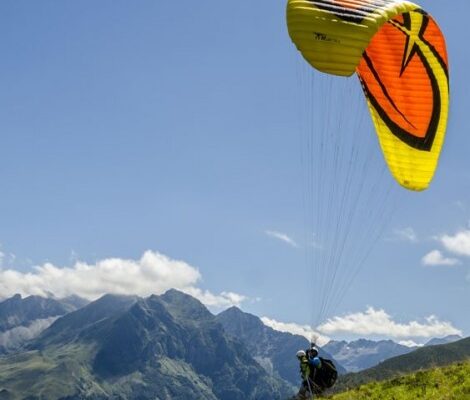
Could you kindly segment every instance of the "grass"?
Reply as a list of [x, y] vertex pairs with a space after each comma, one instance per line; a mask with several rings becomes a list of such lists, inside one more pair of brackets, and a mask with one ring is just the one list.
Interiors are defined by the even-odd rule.
[[19, 355], [13, 355], [0, 360], [0, 390], [6, 390], [9, 394], [11, 399], [22, 399], [29, 396], [35, 396], [39, 398], [58, 398], [73, 394], [76, 383], [75, 377], [84, 377], [83, 366], [89, 357], [91, 350], [83, 346], [78, 346], [70, 345], [44, 352], [36, 351], [27, 352]]
[[470, 400], [470, 361], [453, 364], [449, 366], [422, 371], [381, 382], [373, 382], [345, 392], [329, 397], [330, 400], [415, 400], [419, 399], [424, 400]]

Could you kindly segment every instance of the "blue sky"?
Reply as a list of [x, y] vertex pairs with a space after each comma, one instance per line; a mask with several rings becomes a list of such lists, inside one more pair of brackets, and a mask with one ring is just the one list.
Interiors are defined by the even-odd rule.
[[[235, 2], [82, 1], [14, 1], [0, 3], [0, 128], [2, 141], [0, 163], [0, 239], [3, 271], [17, 271], [19, 281], [31, 284], [29, 292], [34, 292], [36, 266], [74, 267], [77, 259], [94, 267], [102, 260], [139, 260], [147, 249], [166, 258], [186, 262], [182, 272], [198, 268], [200, 276], [191, 275], [184, 283], [210, 293], [232, 292], [246, 296], [242, 309], [279, 321], [311, 324], [312, 291], [306, 275], [302, 195], [305, 184], [299, 154], [298, 74], [300, 57], [286, 33], [284, 3], [267, 0]], [[451, 65], [452, 104], [448, 135], [438, 172], [430, 189], [423, 193], [401, 193], [394, 187], [399, 204], [391, 222], [341, 304], [328, 318], [383, 309], [396, 324], [408, 324], [435, 315], [439, 321], [446, 321], [466, 335], [470, 334], [470, 273], [466, 232], [470, 229], [469, 92], [467, 74], [470, 69], [467, 22], [470, 5], [466, 0], [449, 2], [421, 0], [422, 7], [435, 16], [447, 38]], [[421, 259], [435, 249], [444, 257], [459, 260], [457, 265], [424, 266]], [[3, 296], [13, 289], [0, 284]]]

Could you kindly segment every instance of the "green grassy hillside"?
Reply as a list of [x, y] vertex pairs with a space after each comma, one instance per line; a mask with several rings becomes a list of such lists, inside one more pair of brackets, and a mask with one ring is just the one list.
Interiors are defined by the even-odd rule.
[[330, 400], [415, 400], [419, 399], [424, 400], [470, 400], [470, 361], [444, 367], [427, 370], [381, 382], [375, 382], [367, 384], [346, 392], [329, 397]]
[[380, 381], [397, 377], [403, 375], [414, 373], [420, 370], [424, 370], [453, 364], [459, 362], [467, 362], [470, 358], [470, 337], [453, 343], [428, 347], [424, 347], [407, 354], [389, 359], [372, 368], [357, 373], [353, 373], [341, 376], [334, 388], [333, 392], [336, 393], [342, 392], [347, 389], [352, 388], [372, 382]]

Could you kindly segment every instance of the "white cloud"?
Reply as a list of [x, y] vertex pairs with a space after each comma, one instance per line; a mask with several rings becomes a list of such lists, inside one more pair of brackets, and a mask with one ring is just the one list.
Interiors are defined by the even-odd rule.
[[307, 325], [301, 325], [294, 323], [284, 323], [265, 317], [260, 318], [264, 324], [269, 327], [273, 329], [281, 332], [285, 332], [297, 335], [304, 336], [308, 340], [314, 342], [320, 346], [324, 345], [330, 341], [330, 338], [320, 334], [314, 330], [311, 326]]
[[459, 232], [452, 236], [450, 235], [444, 235], [439, 238], [441, 242], [447, 250], [453, 253], [460, 255], [466, 256], [470, 256], [470, 230], [464, 230]]
[[201, 289], [196, 286], [201, 281], [201, 274], [196, 268], [182, 261], [172, 259], [158, 252], [146, 251], [139, 260], [115, 258], [104, 259], [92, 264], [77, 262], [71, 267], [58, 267], [50, 263], [34, 267], [32, 272], [23, 273], [12, 269], [0, 270], [0, 297], [9, 297], [19, 292], [22, 296], [35, 295], [47, 296], [51, 294], [57, 297], [61, 298], [74, 294], [92, 300], [96, 299], [106, 293], [146, 296], [163, 293], [169, 289], [174, 288], [192, 295], [207, 305], [215, 307], [225, 307], [233, 305], [239, 305], [246, 297], [235, 293], [225, 292], [217, 295]]
[[0, 332], [0, 348], [4, 348], [6, 350], [13, 350], [19, 348], [22, 344], [31, 339], [36, 337], [44, 330], [50, 326], [58, 317], [51, 317], [46, 319], [39, 319], [31, 322], [29, 326], [19, 326], [11, 329], [4, 332]]
[[286, 332], [303, 336], [310, 341], [315, 341], [319, 346], [323, 346], [330, 341], [330, 336], [337, 334], [368, 336], [379, 336], [396, 339], [401, 338], [400, 344], [410, 347], [423, 346], [412, 338], [424, 338], [441, 337], [454, 334], [462, 335], [461, 331], [448, 322], [440, 321], [436, 316], [432, 316], [425, 318], [424, 322], [412, 321], [404, 324], [393, 321], [391, 316], [387, 314], [384, 310], [377, 310], [370, 307], [363, 313], [354, 313], [341, 317], [334, 317], [318, 327], [315, 331], [310, 325], [302, 325], [294, 323], [287, 323], [281, 322], [265, 317], [261, 318], [262, 322], [267, 326], [281, 332]]
[[287, 235], [283, 233], [280, 232], [267, 230], [268, 231], [265, 231], [266, 234], [271, 237], [277, 239], [286, 243], [293, 247], [299, 247], [297, 243], [291, 238]]
[[403, 341], [399, 341], [398, 344], [408, 347], [412, 348], [415, 347], [421, 347], [424, 345], [422, 344], [417, 343], [412, 340], [401, 340]]
[[420, 337], [424, 338], [439, 337], [455, 334], [461, 335], [463, 333], [454, 327], [448, 322], [441, 321], [435, 316], [427, 317], [424, 322], [413, 321], [406, 323], [398, 323], [392, 320], [392, 317], [383, 310], [379, 310], [369, 307], [365, 313], [354, 313], [341, 317], [335, 317], [318, 327], [319, 332], [329, 335], [342, 333], [346, 334], [363, 335], [370, 336], [377, 335], [394, 338], [413, 338]]
[[412, 242], [417, 242], [418, 238], [413, 228], [409, 227], [406, 227], [406, 228], [394, 230], [395, 237], [400, 240], [401, 240]]
[[439, 250], [434, 250], [426, 254], [422, 259], [422, 261], [423, 265], [430, 266], [453, 266], [459, 264], [460, 262], [458, 259], [445, 257], [443, 255]]
[[181, 288], [182, 291], [200, 300], [204, 304], [209, 307], [220, 308], [227, 308], [233, 306], [238, 306], [247, 299], [245, 296], [236, 293], [230, 292], [223, 292], [218, 295], [215, 295], [210, 292], [206, 290], [204, 291], [201, 289], [194, 287], [190, 287], [186, 288]]

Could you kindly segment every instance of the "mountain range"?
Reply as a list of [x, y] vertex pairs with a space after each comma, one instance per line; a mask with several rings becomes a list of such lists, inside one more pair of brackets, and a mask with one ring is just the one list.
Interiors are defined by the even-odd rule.
[[[277, 331], [263, 324], [260, 318], [242, 311], [236, 307], [232, 307], [219, 314], [216, 318], [222, 325], [227, 333], [241, 340], [247, 347], [256, 360], [274, 375], [287, 381], [297, 387], [299, 383], [299, 365], [295, 355], [298, 350], [306, 349], [311, 345], [305, 337]], [[319, 352], [320, 356], [333, 360], [340, 374], [346, 373], [345, 368], [328, 353], [320, 347]]]
[[0, 354], [3, 354], [18, 350], [24, 343], [40, 334], [45, 329], [51, 325], [56, 319], [75, 310], [84, 306], [88, 302], [75, 296], [59, 300], [52, 298], [46, 298], [39, 296], [31, 296], [24, 298], [18, 294], [0, 303]]
[[460, 340], [464, 338], [458, 335], [448, 335], [448, 336], [441, 338], [434, 338], [426, 342], [425, 346], [432, 346], [446, 344], [452, 343]]
[[336, 392], [359, 386], [370, 382], [381, 381], [432, 368], [445, 366], [460, 362], [466, 362], [470, 361], [470, 338], [466, 338], [450, 343], [438, 345], [425, 346], [407, 354], [386, 360], [376, 366], [357, 373], [351, 373], [340, 377], [339, 381], [334, 389]]
[[172, 290], [161, 296], [151, 296], [147, 299], [108, 295], [58, 319], [35, 339], [27, 344], [24, 350], [0, 358], [0, 397], [12, 399], [111, 399], [159, 399], [163, 400], [193, 399], [262, 400], [283, 399], [292, 394], [292, 387], [285, 382], [272, 376], [256, 362], [242, 342], [228, 335], [216, 318], [199, 301], [185, 294]]
[[[232, 307], [217, 315], [213, 315], [197, 300], [174, 289], [161, 296], [140, 297], [107, 295], [91, 303], [76, 297], [61, 300], [34, 296], [23, 298], [17, 295], [0, 303], [0, 399], [59, 399], [63, 400], [88, 399], [168, 399], [251, 400], [284, 399], [292, 395], [300, 384], [299, 365], [294, 353], [309, 346], [309, 342], [302, 336], [277, 331], [263, 324], [260, 318]], [[367, 369], [361, 372], [340, 377], [339, 389], [369, 381], [394, 376], [399, 371], [413, 371], [424, 366], [461, 360], [466, 351], [459, 340], [456, 351], [446, 347], [443, 357], [440, 343], [458, 340], [458, 335], [429, 341], [426, 347], [417, 349], [403, 346], [391, 341], [373, 341], [362, 339], [350, 342], [332, 341], [320, 349], [320, 356], [334, 360], [340, 374]]]
[[349, 342], [343, 341], [331, 341], [323, 347], [330, 353], [346, 368], [348, 372], [357, 372], [372, 367], [389, 358], [408, 353], [415, 349], [401, 345], [391, 340], [375, 341], [363, 339]]
[[[422, 346], [405, 346], [390, 340], [381, 340], [377, 341], [362, 339], [348, 342], [344, 341], [330, 341], [322, 348], [329, 353], [349, 372], [358, 372], [373, 367], [386, 360], [391, 358], [410, 353], [420, 348]], [[430, 346], [450, 343], [463, 339], [458, 335], [451, 335], [441, 338], [434, 338], [425, 343], [424, 346]]]
[[[332, 340], [322, 348], [329, 353], [349, 372], [358, 372], [373, 367], [390, 358], [399, 356], [410, 353], [420, 348], [422, 346], [405, 346], [390, 340], [382, 340], [376, 341], [372, 340], [360, 339], [349, 342]], [[450, 335], [445, 337], [432, 339], [425, 343], [424, 346], [433, 346], [455, 342], [463, 338], [458, 335]]]

